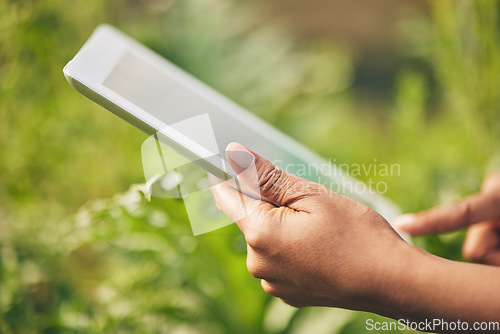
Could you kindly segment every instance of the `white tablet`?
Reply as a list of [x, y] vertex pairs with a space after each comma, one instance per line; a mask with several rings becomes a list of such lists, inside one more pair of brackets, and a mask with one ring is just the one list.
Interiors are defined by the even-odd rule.
[[[198, 163], [209, 172], [221, 178], [236, 177], [234, 173], [224, 159], [224, 151], [229, 142], [238, 142], [256, 152], [289, 172], [328, 186], [335, 185], [336, 189], [332, 189], [372, 207], [390, 221], [399, 213], [398, 208], [390, 201], [366, 187], [345, 187], [346, 183], [357, 184], [355, 180], [334, 165], [329, 164], [323, 159], [294, 140], [268, 124], [149, 49], [112, 27], [105, 25], [98, 27], [74, 58], [64, 67], [64, 74], [71, 85], [84, 95], [149, 134], [161, 133], [163, 142], [189, 159]], [[208, 115], [216, 140], [216, 149], [209, 147], [203, 139], [197, 138], [196, 133], [171, 128], [170, 125], [203, 115]], [[305, 175], [300, 173], [305, 167], [311, 171], [310, 166], [322, 166]]]

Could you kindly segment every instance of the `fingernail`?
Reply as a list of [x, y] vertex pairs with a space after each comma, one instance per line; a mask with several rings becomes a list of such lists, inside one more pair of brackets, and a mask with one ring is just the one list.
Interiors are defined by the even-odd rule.
[[416, 219], [416, 215], [414, 214], [404, 214], [406, 215], [402, 215], [394, 219], [393, 223], [393, 227], [397, 229], [399, 228], [403, 228], [412, 224]]
[[227, 148], [228, 155], [230, 160], [243, 170], [244, 170], [251, 166], [254, 162], [254, 155], [239, 143], [230, 143]]

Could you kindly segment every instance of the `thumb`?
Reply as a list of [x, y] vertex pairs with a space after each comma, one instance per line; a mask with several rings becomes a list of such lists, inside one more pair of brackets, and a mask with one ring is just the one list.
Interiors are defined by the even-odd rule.
[[305, 211], [301, 204], [301, 199], [304, 199], [307, 195], [321, 191], [324, 187], [320, 185], [306, 180], [292, 174], [288, 173], [257, 154], [247, 149], [239, 143], [230, 143], [226, 149], [227, 159], [240, 180], [248, 186], [255, 190], [264, 198], [280, 206], [287, 206], [300, 211]]
[[498, 210], [495, 197], [488, 194], [479, 193], [457, 203], [446, 205], [415, 214], [409, 214], [398, 217], [394, 222], [394, 226], [397, 230], [408, 233], [412, 235], [420, 235], [447, 232], [456, 230], [493, 218], [498, 215]]

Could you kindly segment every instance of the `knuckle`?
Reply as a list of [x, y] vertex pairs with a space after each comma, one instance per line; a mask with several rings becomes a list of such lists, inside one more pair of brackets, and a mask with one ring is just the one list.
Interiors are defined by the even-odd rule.
[[262, 250], [266, 250], [270, 244], [271, 243], [270, 232], [266, 229], [257, 229], [256, 227], [252, 227], [254, 228], [248, 229], [245, 233], [245, 237], [247, 244], [253, 248], [254, 249]]
[[265, 278], [267, 270], [266, 266], [263, 262], [256, 259], [254, 257], [248, 256], [247, 259], [247, 268], [250, 274], [256, 278], [263, 279]]
[[270, 295], [277, 297], [279, 296], [279, 292], [275, 285], [274, 285], [263, 279], [261, 281], [261, 285], [263, 290]]
[[261, 173], [259, 179], [259, 187], [263, 193], [267, 193], [275, 190], [275, 185], [279, 183], [284, 175], [284, 171], [276, 165], [272, 164], [267, 164], [264, 168]]
[[245, 235], [245, 237], [247, 244], [253, 248], [260, 248], [262, 247], [264, 243], [262, 240], [263, 239], [260, 233], [259, 233], [255, 231], [247, 231]]
[[471, 205], [472, 204], [468, 201], [465, 201], [454, 204], [456, 213], [460, 218], [461, 223], [462, 221], [462, 225], [467, 226], [471, 224], [472, 223], [472, 219], [471, 219], [473, 211]]

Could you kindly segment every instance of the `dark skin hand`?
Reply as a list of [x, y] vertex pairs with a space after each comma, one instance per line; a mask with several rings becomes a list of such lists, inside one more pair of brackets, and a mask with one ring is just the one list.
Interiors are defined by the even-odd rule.
[[476, 262], [500, 267], [500, 173], [496, 173], [487, 177], [484, 181], [480, 192], [460, 202], [432, 209], [421, 213], [405, 215], [398, 218], [395, 223], [397, 229], [412, 235], [421, 235], [447, 232], [467, 228], [467, 236], [463, 246], [463, 258]]
[[[255, 153], [233, 142], [227, 149], [228, 160], [242, 182], [256, 183], [262, 198], [256, 199], [238, 192], [234, 187], [211, 176], [212, 190], [218, 208], [237, 224], [247, 240], [247, 266], [250, 273], [261, 281], [262, 287], [266, 292], [295, 307], [314, 306], [339, 307], [371, 312], [397, 319], [420, 321], [427, 319], [459, 320], [471, 323], [478, 321], [500, 321], [500, 268], [479, 264], [456, 262], [437, 257], [406, 243], [378, 213], [366, 206], [332, 191], [323, 186], [287, 173]], [[499, 265], [500, 175], [486, 179], [482, 192], [459, 204], [411, 216], [403, 216], [399, 221], [399, 229], [411, 234], [438, 233], [470, 225], [464, 252], [467, 257], [484, 263]]]

